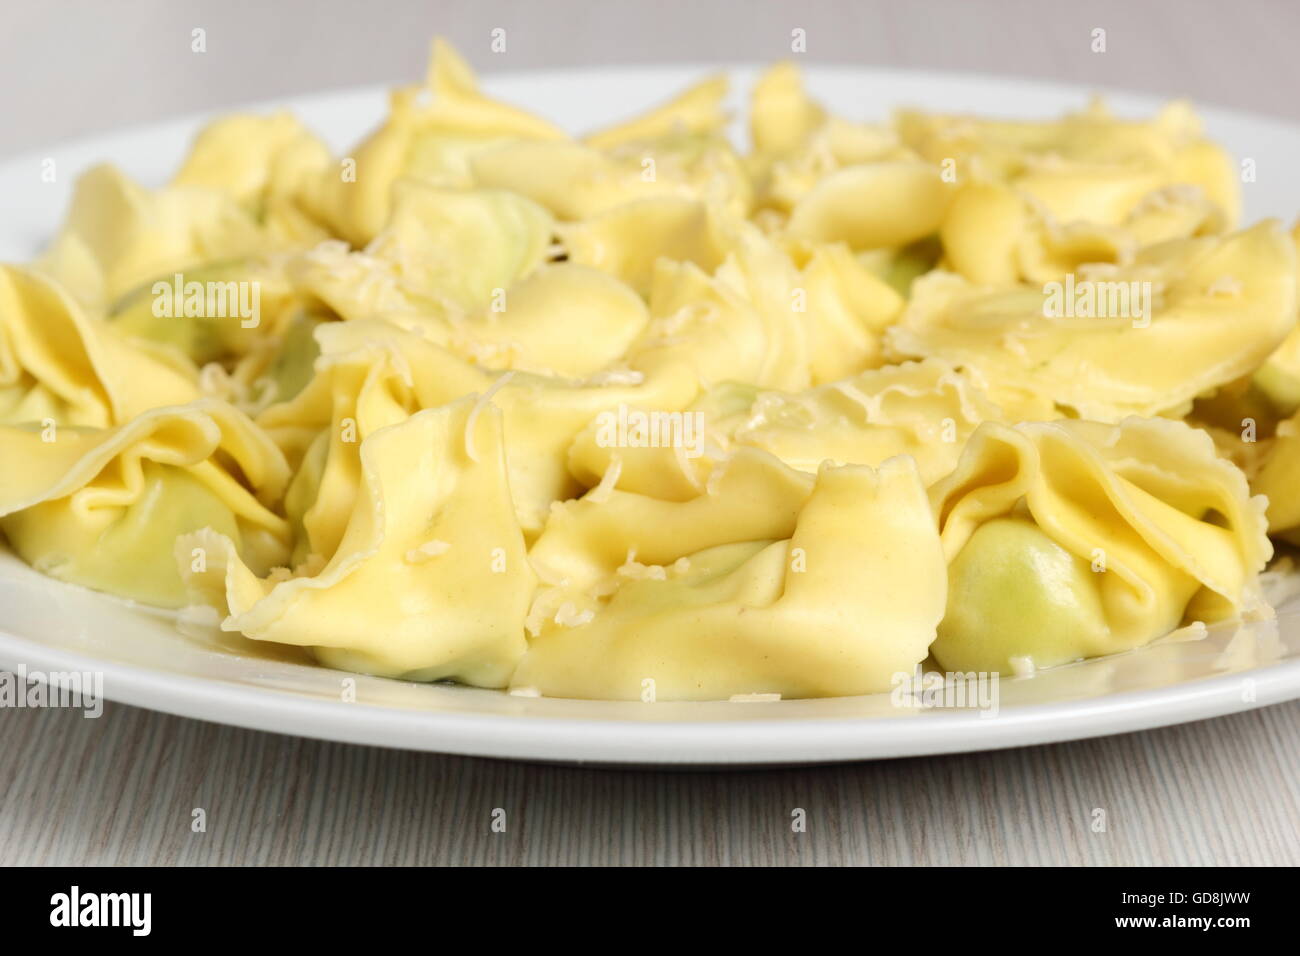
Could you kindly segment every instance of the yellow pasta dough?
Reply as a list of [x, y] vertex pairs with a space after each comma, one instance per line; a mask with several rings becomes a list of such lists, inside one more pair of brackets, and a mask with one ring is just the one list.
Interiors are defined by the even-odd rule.
[[[331, 550], [295, 576], [263, 576], [240, 560], [230, 540], [206, 529], [177, 543], [181, 562], [198, 549], [206, 558], [201, 570], [186, 573], [192, 595], [216, 604], [228, 613], [221, 626], [251, 638], [308, 647], [327, 665], [421, 681], [454, 677], [479, 686], [504, 686], [525, 647], [523, 624], [535, 580], [525, 558], [523, 536], [510, 508], [500, 412], [468, 398], [419, 413], [368, 435], [358, 448], [355, 498], [338, 517], [341, 534]], [[412, 481], [410, 476], [424, 474], [430, 481]]]
[[[756, 85], [751, 100], [750, 130], [755, 150], [747, 159], [755, 185], [756, 202], [763, 210], [787, 216], [830, 174], [849, 167], [857, 167], [859, 172], [847, 178], [860, 184], [856, 196], [842, 183], [836, 189], [823, 191], [823, 199], [806, 206], [802, 215], [811, 223], [813, 210], [828, 211], [824, 199], [831, 193], [847, 198], [893, 204], [898, 198], [870, 187], [907, 182], [865, 172], [881, 164], [914, 162], [922, 157], [902, 144], [895, 131], [885, 125], [854, 122], [830, 114], [806, 94], [798, 68], [787, 62], [765, 71]], [[890, 227], [882, 210], [861, 204], [849, 213], [863, 216], [877, 234]], [[915, 231], [916, 215], [904, 208], [898, 227]], [[916, 195], [929, 195], [927, 178]]]
[[1270, 532], [1293, 544], [1300, 543], [1300, 412], [1278, 425], [1275, 437], [1257, 464], [1257, 473], [1252, 476], [1251, 486], [1253, 491], [1266, 497], [1268, 504], [1267, 516]]
[[518, 140], [475, 154], [469, 162], [474, 181], [480, 186], [510, 190], [538, 202], [564, 221], [587, 220], [636, 200], [670, 196], [696, 200], [723, 208], [734, 215], [746, 215], [752, 201], [752, 187], [740, 158], [728, 142], [720, 136], [673, 132], [654, 139], [624, 144], [604, 151], [576, 142], [548, 140]]
[[[266, 409], [257, 421], [274, 436], [294, 464], [301, 462], [312, 442], [325, 441], [341, 461], [355, 462], [356, 445], [376, 429], [393, 424], [418, 410], [436, 407], [468, 394], [491, 393], [504, 414], [512, 496], [519, 521], [529, 535], [539, 530], [552, 501], [570, 496], [578, 487], [567, 469], [566, 454], [576, 435], [599, 414], [624, 406], [683, 407], [695, 396], [688, 376], [671, 368], [656, 376], [634, 377], [636, 384], [624, 384], [617, 378], [601, 381], [570, 380], [524, 373], [494, 373], [476, 367], [415, 334], [381, 322], [365, 320], [321, 326], [315, 334], [323, 352], [315, 379], [290, 402]], [[355, 464], [346, 465], [342, 482], [354, 484]], [[337, 510], [325, 505], [324, 511], [337, 521]]]
[[131, 346], [112, 329], [86, 315], [84, 308], [58, 286], [32, 270], [0, 266], [0, 423], [43, 422], [102, 428], [123, 423], [154, 407], [187, 402], [200, 396], [198, 387], [182, 373]]
[[1266, 222], [1234, 235], [1170, 241], [1142, 249], [1128, 267], [1095, 266], [1052, 284], [991, 289], [973, 285], [950, 273], [936, 272], [918, 282], [905, 317], [885, 334], [894, 355], [911, 357], [937, 355], [974, 367], [990, 381], [1044, 395], [1081, 416], [1110, 422], [1129, 414], [1185, 414], [1195, 397], [1242, 376], [1260, 364], [1286, 336], [1296, 320], [1295, 251], [1274, 224]]
[[172, 550], [178, 536], [203, 528], [217, 529], [228, 537], [249, 563], [263, 573], [288, 558], [290, 534], [289, 524], [266, 506], [279, 498], [288, 479], [288, 467], [271, 441], [231, 406], [211, 400], [202, 400], [186, 405], [160, 408], [143, 413], [126, 424], [108, 429], [28, 425], [0, 426], [0, 461], [25, 461], [25, 468], [7, 473], [0, 499], [0, 526], [20, 556], [52, 577], [161, 606], [178, 607], [185, 603], [185, 593]]
[[846, 377], [856, 372], [883, 364], [883, 333], [901, 314], [905, 301], [887, 282], [877, 276], [842, 243], [813, 245], [809, 250], [794, 291], [797, 297], [793, 307], [807, 315], [810, 328], [810, 373], [812, 384], [820, 384]]
[[470, 162], [478, 152], [516, 140], [562, 140], [565, 135], [552, 124], [483, 95], [469, 65], [446, 43], [435, 41], [427, 88], [432, 102], [422, 103], [419, 90], [407, 88], [393, 92], [388, 120], [369, 138], [332, 168], [320, 174], [313, 187], [304, 190], [304, 200], [310, 212], [345, 240], [362, 247], [376, 235], [390, 217], [392, 184], [406, 176], [443, 187], [459, 187], [471, 184]]
[[717, 133], [728, 119], [721, 103], [727, 92], [728, 82], [725, 76], [715, 76], [691, 87], [669, 101], [641, 115], [612, 127], [589, 134], [584, 141], [590, 146], [606, 149], [661, 138], [673, 133]]
[[1038, 200], [1058, 222], [1086, 221], [1114, 225], [1122, 222], [1154, 191], [1177, 184], [1195, 187], [1220, 208], [1230, 226], [1237, 220], [1240, 202], [1238, 177], [1229, 157], [1218, 147], [1204, 139], [1199, 121], [1187, 103], [1172, 103], [1149, 121], [1116, 118], [1099, 99], [1084, 110], [1053, 121], [1001, 120], [900, 111], [894, 123], [903, 142], [934, 163], [952, 161], [957, 182], [983, 177], [1011, 184]]
[[211, 187], [227, 193], [286, 242], [295, 239], [308, 243], [329, 238], [323, 226], [311, 219], [302, 207], [303, 192], [332, 164], [328, 147], [288, 112], [270, 115], [234, 115], [214, 121], [198, 134], [186, 159], [172, 181], [174, 185]]
[[974, 433], [955, 471], [932, 488], [931, 497], [950, 567], [948, 609], [932, 651], [941, 665], [949, 670], [1012, 673], [1026, 666], [1049, 666], [1139, 647], [1189, 621], [1209, 622], [1260, 610], [1263, 602], [1256, 576], [1273, 552], [1265, 533], [1262, 499], [1251, 499], [1242, 472], [1217, 456], [1210, 436], [1170, 420], [1130, 418], [1114, 426], [1078, 421], [1007, 426], [988, 422]]
[[1269, 220], [1241, 228], [1237, 169], [1184, 103], [1142, 120], [1115, 116], [1100, 102], [1057, 119], [988, 119], [906, 109], [885, 120], [835, 115], [787, 62], [760, 75], [749, 100], [747, 146], [733, 139], [727, 79], [714, 76], [582, 137], [486, 94], [464, 59], [439, 39], [424, 86], [397, 89], [373, 133], [340, 155], [291, 114], [233, 114], [203, 127], [170, 182], [153, 189], [104, 164], [80, 175], [63, 229], [32, 266], [0, 265], [0, 531], [18, 556], [52, 577], [164, 608], [215, 608], [220, 629], [265, 644], [306, 648], [322, 666], [406, 680], [449, 680], [531, 696], [694, 702], [759, 694], [792, 698], [882, 693], [923, 667], [1010, 675], [1142, 647], [1187, 623], [1268, 616], [1259, 581], [1276, 538], [1300, 544], [1300, 339], [1297, 329], [1297, 239]]
[[907, 363], [870, 371], [800, 393], [759, 393], [744, 419], [736, 424], [731, 436], [734, 444], [763, 448], [799, 470], [815, 472], [823, 461], [876, 465], [895, 455], [912, 455], [927, 484], [950, 473], [969, 435], [980, 422], [1001, 418], [1001, 413], [971, 379], [939, 361], [928, 360], [920, 363]]
[[[664, 700], [719, 699], [738, 694], [773, 693], [789, 697], [850, 695], [888, 690], [899, 673], [910, 674], [925, 656], [944, 605], [944, 562], [919, 476], [910, 460], [895, 457], [877, 471], [861, 466], [823, 467], [789, 528], [772, 526], [784, 511], [755, 509], [751, 526], [730, 528], [721, 522], [693, 523], [682, 513], [683, 525], [734, 541], [710, 546], [695, 535], [629, 555], [629, 571], [650, 554], [663, 562], [624, 576], [605, 597], [560, 586], [560, 604], [539, 630], [511, 683], [550, 696]], [[548, 544], [549, 528], [533, 552]]]
[[689, 368], [702, 388], [729, 379], [775, 388], [801, 388], [810, 383], [812, 336], [803, 314], [795, 308], [800, 287], [797, 272], [776, 246], [747, 224], [740, 224], [733, 236], [733, 251], [711, 274], [695, 262], [657, 261], [649, 296], [651, 320], [644, 333], [628, 350], [629, 367], [654, 379], [669, 368]]
[[1011, 186], [987, 182], [973, 182], [957, 190], [939, 231], [946, 259], [953, 270], [973, 282], [984, 285], [1010, 285], [1019, 281], [1048, 282], [1092, 264], [1129, 265], [1140, 248], [1161, 242], [1221, 233], [1225, 224], [1224, 213], [1198, 190], [1179, 185], [1151, 193], [1118, 224], [1090, 221], [1058, 222], [1041, 203]]
[[241, 258], [267, 249], [271, 242], [252, 215], [221, 189], [178, 184], [151, 193], [110, 165], [95, 167], [78, 178], [70, 211], [62, 230], [36, 267], [58, 281], [82, 303], [96, 309], [104, 309], [138, 287], [200, 265]]

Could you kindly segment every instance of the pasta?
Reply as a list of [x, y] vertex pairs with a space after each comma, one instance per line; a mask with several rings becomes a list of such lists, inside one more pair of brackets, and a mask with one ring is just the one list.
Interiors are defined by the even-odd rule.
[[1243, 225], [1235, 165], [1181, 102], [1148, 119], [1117, 118], [1100, 102], [1058, 119], [1006, 121], [905, 110], [879, 123], [838, 116], [812, 98], [793, 64], [773, 66], [751, 91], [747, 148], [731, 139], [727, 78], [709, 77], [647, 112], [580, 137], [487, 94], [457, 52], [437, 40], [426, 84], [397, 90], [375, 132], [340, 157], [289, 113], [230, 115], [202, 129], [170, 183], [150, 189], [109, 165], [82, 174], [64, 225], [37, 262], [0, 268], [0, 530], [20, 558], [56, 579], [168, 609], [216, 608], [219, 630], [307, 650], [323, 666], [411, 681], [449, 680], [531, 696], [650, 701], [877, 694], [924, 670], [1008, 676], [1143, 647], [1180, 628], [1270, 615], [1258, 580], [1277, 547], [1300, 544], [1300, 331], [1297, 327], [1297, 240], [1271, 221]]
[[99, 166], [85, 173], [77, 183], [71, 210], [62, 231], [37, 265], [86, 306], [101, 310], [148, 282], [207, 263], [236, 259], [268, 249], [271, 243], [254, 216], [222, 190], [176, 184], [151, 193], [111, 166]]
[[[942, 355], [979, 370], [989, 380], [1050, 396], [1056, 404], [1082, 417], [1111, 422], [1128, 415], [1187, 414], [1194, 397], [1228, 384], [1257, 367], [1280, 345], [1296, 322], [1295, 248], [1273, 224], [1264, 223], [1230, 236], [1174, 240], [1143, 248], [1126, 268], [1098, 262], [1079, 269], [1079, 290], [1109, 296], [1110, 302], [1088, 302], [1074, 293], [1075, 283], [1058, 283], [1059, 290], [1021, 284], [990, 290], [939, 270], [918, 281], [906, 316], [887, 333], [887, 345], [896, 356]], [[1050, 303], [1052, 295], [1076, 300], [1055, 310]]]
[[1156, 191], [1175, 185], [1193, 187], [1220, 207], [1230, 226], [1239, 215], [1240, 187], [1231, 160], [1220, 148], [1204, 139], [1199, 121], [1186, 102], [1171, 103], [1151, 121], [1122, 120], [1112, 115], [1103, 102], [1096, 99], [1087, 109], [1053, 122], [995, 120], [900, 111], [895, 124], [901, 141], [929, 161], [953, 160], [958, 180], [983, 179], [1011, 184], [1040, 204], [1059, 222], [1082, 221], [1113, 225], [1124, 221]]
[[[478, 416], [474, 399], [468, 398], [412, 416], [370, 435], [359, 449], [354, 501], [340, 504], [328, 546], [319, 532], [310, 539], [316, 550], [294, 576], [261, 573], [241, 560], [231, 540], [206, 528], [177, 541], [180, 560], [196, 550], [211, 556], [200, 571], [188, 574], [192, 588], [228, 613], [227, 626], [255, 639], [311, 647], [323, 662], [348, 669], [423, 681], [452, 677], [483, 686], [503, 686], [524, 649], [521, 622], [535, 583], [525, 555], [523, 536], [510, 508], [504, 463], [501, 414], [493, 408]], [[418, 474], [437, 474], [437, 481], [411, 481]]]
[[1266, 497], [1268, 502], [1267, 513], [1269, 527], [1279, 538], [1293, 544], [1300, 543], [1300, 497], [1296, 494], [1300, 476], [1300, 416], [1299, 412], [1278, 425], [1273, 440], [1255, 469], [1253, 487], [1256, 492]]
[[111, 326], [93, 319], [69, 295], [37, 273], [14, 267], [0, 267], [0, 423], [42, 422], [102, 428], [125, 423], [155, 407], [188, 402], [201, 396], [197, 385], [182, 372], [140, 350], [132, 348]]
[[[926, 655], [934, 626], [943, 613], [943, 560], [915, 464], [896, 457], [876, 471], [864, 466], [824, 466], [795, 517], [780, 509], [745, 509], [750, 516], [771, 515], [773, 526], [732, 526], [727, 520], [682, 522], [705, 536], [669, 536], [675, 525], [614, 519], [642, 549], [630, 548], [620, 581], [599, 581], [613, 592], [602, 597], [576, 591], [573, 583], [538, 597], [557, 610], [539, 623], [539, 631], [515, 674], [514, 684], [551, 696], [641, 699], [649, 689], [656, 699], [717, 699], [745, 693], [774, 693], [789, 697], [850, 695], [888, 690], [894, 673], [910, 673]], [[537, 544], [544, 560], [554, 560], [549, 530]], [[726, 510], [728, 494], [720, 481], [710, 505]], [[619, 506], [613, 501], [582, 516], [597, 522], [600, 508]]]
[[931, 488], [932, 499], [950, 569], [948, 609], [933, 650], [940, 663], [953, 670], [1013, 672], [1018, 658], [1034, 666], [1049, 666], [1141, 646], [1191, 620], [1210, 622], [1243, 613], [1257, 613], [1262, 602], [1256, 576], [1272, 553], [1258, 499], [1252, 500], [1242, 473], [1217, 455], [1210, 437], [1169, 420], [1129, 418], [1115, 426], [1083, 421], [981, 426], [972, 437], [955, 470]]
[[285, 563], [290, 539], [288, 523], [266, 505], [280, 499], [288, 479], [288, 466], [268, 437], [232, 407], [210, 400], [201, 400], [187, 405], [164, 407], [142, 413], [126, 424], [108, 429], [21, 424], [0, 426], [0, 447], [5, 461], [28, 461], [28, 468], [9, 472], [0, 501], [0, 525], [17, 552], [30, 563], [55, 577], [164, 607], [180, 607], [187, 600], [172, 548], [179, 535], [202, 528], [215, 529], [230, 538], [253, 566], [264, 570]]

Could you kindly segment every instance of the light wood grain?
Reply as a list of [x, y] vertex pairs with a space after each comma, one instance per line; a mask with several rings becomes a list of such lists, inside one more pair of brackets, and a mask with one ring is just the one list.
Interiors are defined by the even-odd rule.
[[[365, 748], [245, 731], [110, 704], [97, 721], [70, 711], [6, 711], [0, 718], [0, 864], [357, 864], [727, 864], [1300, 865], [1300, 701], [1230, 717], [1138, 734], [1003, 752], [813, 768], [690, 772], [628, 771], [525, 764]], [[807, 833], [791, 833], [791, 811], [806, 810]], [[207, 833], [190, 832], [194, 808], [207, 812]], [[490, 825], [496, 808], [506, 810], [506, 833], [493, 833]], [[1095, 808], [1106, 810], [1107, 833], [1090, 829]]]

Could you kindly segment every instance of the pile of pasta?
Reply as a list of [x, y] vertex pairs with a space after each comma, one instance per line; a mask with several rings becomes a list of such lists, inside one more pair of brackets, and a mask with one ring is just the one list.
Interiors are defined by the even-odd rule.
[[[1300, 541], [1300, 372], [1295, 237], [1270, 221], [1239, 229], [1239, 171], [1181, 103], [1143, 122], [1115, 117], [1100, 103], [1053, 121], [1002, 121], [904, 110], [879, 125], [834, 116], [809, 97], [794, 66], [772, 67], [753, 88], [747, 152], [731, 144], [723, 78], [710, 78], [650, 112], [580, 139], [487, 95], [455, 51], [437, 42], [426, 87], [396, 90], [381, 127], [341, 158], [290, 115], [231, 115], [204, 128], [171, 183], [148, 190], [107, 165], [83, 174], [62, 231], [37, 263], [0, 268], [0, 524], [15, 553], [48, 576], [164, 608], [215, 608], [222, 631], [308, 650], [325, 666], [417, 681], [447, 680], [534, 696], [699, 701], [759, 693], [794, 698], [879, 693], [922, 666], [1008, 675], [1138, 648], [1191, 623], [1268, 617], [1259, 581], [1278, 539]], [[1145, 319], [1050, 313], [1047, 289], [1066, 281], [1137, 283], [1153, 291]], [[258, 290], [258, 321], [157, 306], [163, 287], [180, 280]], [[655, 441], [643, 425], [611, 431], [610, 422], [673, 421], [679, 440]]]

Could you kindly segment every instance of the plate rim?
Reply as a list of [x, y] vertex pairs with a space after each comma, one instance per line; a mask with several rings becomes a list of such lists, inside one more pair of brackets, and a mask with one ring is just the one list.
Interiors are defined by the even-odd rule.
[[[1185, 680], [1157, 688], [1114, 692], [1087, 698], [1003, 707], [991, 718], [971, 711], [938, 710], [887, 717], [760, 717], [737, 721], [654, 721], [426, 711], [359, 703], [333, 702], [288, 690], [277, 691], [93, 657], [44, 645], [0, 629], [0, 670], [25, 666], [30, 672], [102, 672], [106, 700], [179, 716], [248, 729], [335, 742], [456, 755], [616, 765], [652, 764], [694, 766], [830, 763], [993, 750], [1070, 741], [1187, 723], [1300, 699], [1300, 655], [1237, 672]], [[1255, 683], [1255, 700], [1245, 701], [1241, 685], [1247, 678]], [[627, 706], [623, 701], [586, 701], [596, 705]], [[780, 706], [778, 702], [734, 706]], [[692, 707], [691, 702], [674, 702], [673, 707]]]

